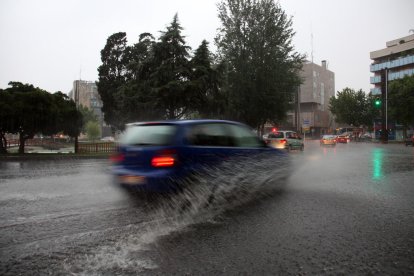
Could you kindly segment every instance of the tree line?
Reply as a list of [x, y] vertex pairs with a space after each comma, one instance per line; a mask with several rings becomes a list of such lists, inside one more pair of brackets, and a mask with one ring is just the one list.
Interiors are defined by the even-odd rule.
[[[300, 83], [299, 73], [304, 57], [293, 50], [292, 39], [293, 35], [292, 22], [279, 5], [272, 0], [224, 0], [217, 5], [222, 26], [219, 30], [215, 40], [218, 52], [212, 53], [209, 48], [209, 43], [204, 39], [194, 53], [186, 43], [177, 14], [156, 41], [151, 33], [141, 33], [136, 44], [128, 45], [126, 33], [120, 32], [109, 36], [105, 46], [101, 51], [102, 64], [98, 68], [98, 91], [103, 102], [104, 120], [116, 129], [123, 129], [125, 123], [133, 121], [162, 119], [205, 118], [230, 119], [242, 121], [258, 129], [262, 128], [266, 122], [276, 123], [284, 119], [296, 88]], [[75, 103], [60, 91], [53, 94], [29, 84], [23, 84], [19, 82], [9, 82], [10, 87], [0, 91], [0, 152], [6, 152], [6, 133], [18, 133], [20, 141], [19, 152], [24, 153], [24, 142], [38, 133], [46, 135], [61, 132], [75, 138], [85, 129], [84, 118], [89, 116], [81, 106], [78, 110]]]
[[26, 139], [32, 139], [36, 134], [41, 133], [45, 135], [52, 135], [61, 132], [71, 137], [76, 137], [79, 135], [83, 125], [82, 114], [76, 107], [75, 103], [65, 94], [61, 92], [57, 92], [53, 94], [29, 84], [23, 84], [19, 82], [9, 82], [10, 87], [5, 89], [0, 89], [0, 153], [7, 153], [7, 144], [6, 133], [13, 133], [19, 134], [19, 153], [24, 153], [24, 147]]
[[[386, 103], [381, 101], [377, 106], [375, 102], [378, 98], [381, 99], [381, 95], [373, 95], [360, 90], [356, 91], [350, 88], [346, 88], [336, 94], [337, 95], [330, 98], [329, 107], [334, 116], [337, 123], [342, 123], [355, 126], [363, 126], [372, 129], [374, 119], [378, 119], [382, 117], [381, 108]], [[401, 79], [396, 79], [389, 82], [387, 104], [388, 112], [388, 119], [396, 122], [402, 125], [404, 137], [407, 137], [407, 130], [414, 125], [414, 75], [410, 76], [406, 76]]]
[[292, 44], [293, 31], [291, 18], [287, 16], [278, 3], [271, 0], [226, 0], [218, 4], [218, 15], [222, 25], [215, 39], [216, 53], [210, 51], [208, 43], [205, 39], [193, 53], [186, 43], [177, 14], [156, 40], [151, 33], [141, 33], [136, 44], [128, 45], [126, 32], [119, 32], [110, 36], [101, 52], [101, 64], [98, 69], [98, 91], [103, 102], [105, 121], [117, 129], [122, 129], [127, 122], [160, 119], [205, 118], [230, 119], [242, 121], [259, 130], [268, 122], [275, 123], [282, 121], [290, 108], [294, 93], [301, 82], [299, 74], [305, 56], [296, 53]]

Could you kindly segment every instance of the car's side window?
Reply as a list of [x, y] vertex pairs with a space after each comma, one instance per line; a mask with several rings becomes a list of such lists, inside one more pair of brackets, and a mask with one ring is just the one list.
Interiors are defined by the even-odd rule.
[[242, 126], [229, 124], [227, 126], [230, 130], [233, 137], [237, 147], [262, 147], [263, 145], [258, 138], [251, 130], [247, 128]]
[[298, 137], [296, 133], [294, 132], [289, 132], [288, 134], [288, 138], [293, 139], [298, 139]]
[[190, 144], [197, 146], [217, 146], [234, 147], [235, 145], [234, 139], [229, 134], [225, 127], [220, 123], [206, 123], [202, 124], [199, 124], [192, 126], [188, 134], [188, 140]]

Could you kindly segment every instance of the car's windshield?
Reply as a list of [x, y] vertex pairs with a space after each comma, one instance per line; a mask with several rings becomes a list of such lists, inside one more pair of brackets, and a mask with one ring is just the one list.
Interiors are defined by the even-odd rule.
[[150, 124], [146, 125], [135, 125], [129, 126], [124, 134], [120, 140], [120, 144], [145, 146], [150, 145], [167, 145], [171, 144], [174, 135], [176, 131], [177, 126], [170, 124]]

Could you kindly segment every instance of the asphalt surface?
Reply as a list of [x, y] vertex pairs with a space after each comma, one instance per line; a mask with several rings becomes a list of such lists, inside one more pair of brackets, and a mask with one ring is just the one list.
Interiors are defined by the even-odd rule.
[[[304, 152], [291, 152], [292, 166], [288, 179], [279, 179], [267, 185], [260, 184], [278, 175], [280, 164], [262, 167], [253, 162], [254, 172], [241, 169], [235, 164], [233, 174], [217, 175], [198, 185], [189, 193], [169, 198], [158, 198], [129, 194], [115, 185], [110, 172], [110, 165], [106, 159], [0, 160], [0, 275], [245, 275], [414, 275], [414, 148], [401, 145], [361, 143], [340, 144], [335, 147], [320, 147], [318, 141], [306, 141]], [[218, 190], [217, 201], [208, 205], [209, 190], [202, 189], [208, 185], [216, 185], [227, 189]], [[238, 190], [240, 182], [251, 183]]]

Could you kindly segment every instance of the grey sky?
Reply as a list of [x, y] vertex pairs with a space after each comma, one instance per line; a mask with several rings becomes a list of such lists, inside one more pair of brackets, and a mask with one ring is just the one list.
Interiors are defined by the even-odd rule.
[[[93, 81], [97, 80], [97, 68], [100, 64], [100, 50], [105, 46], [106, 40], [111, 34], [122, 31], [127, 33], [129, 43], [136, 43], [139, 33], [150, 32], [157, 38], [177, 13], [189, 45], [195, 50], [205, 38], [213, 47], [216, 31], [220, 24], [217, 15], [216, 0], [73, 0], [0, 0], [0, 88], [6, 88], [9, 81], [18, 81], [32, 84], [50, 92], [61, 91], [67, 93], [71, 90], [73, 80], [80, 79]], [[409, 34], [409, 30], [414, 28], [414, 0], [349, 0], [345, 1], [323, 0], [279, 0], [280, 4], [287, 14], [293, 16], [293, 27], [296, 32], [294, 43], [297, 51], [311, 56], [311, 32], [313, 36], [313, 61], [319, 64], [321, 60], [326, 59], [330, 70], [335, 73], [336, 91], [348, 87], [369, 91], [370, 63], [369, 52], [383, 48], [386, 42]]]

